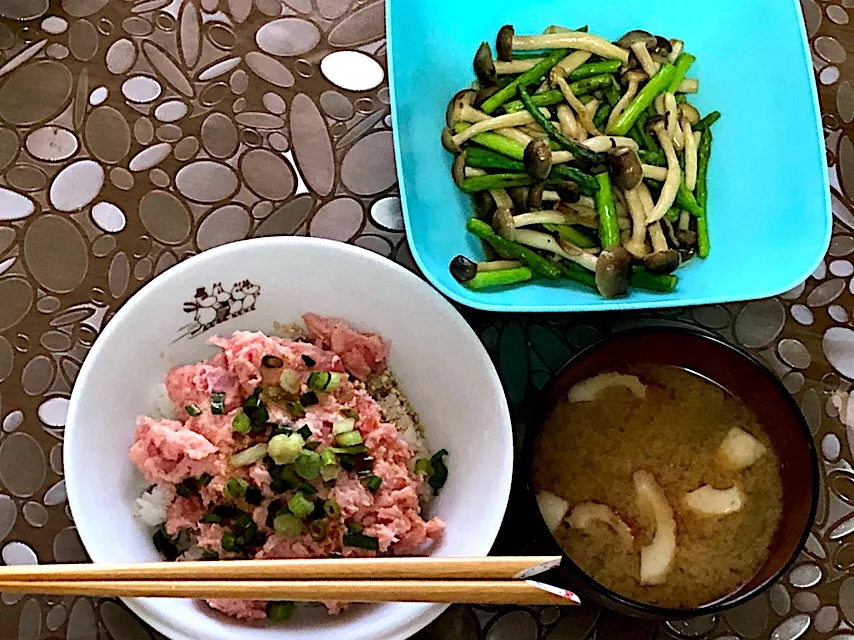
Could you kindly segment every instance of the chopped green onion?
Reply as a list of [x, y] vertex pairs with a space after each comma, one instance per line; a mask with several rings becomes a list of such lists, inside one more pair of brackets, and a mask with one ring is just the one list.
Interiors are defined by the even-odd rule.
[[210, 397], [211, 409], [211, 413], [217, 415], [221, 415], [225, 413], [225, 392], [213, 392]]
[[239, 509], [231, 505], [219, 505], [212, 508], [212, 513], [216, 515], [225, 520], [226, 519], [234, 518], [238, 516], [242, 513]]
[[244, 412], [239, 412], [234, 418], [232, 422], [232, 427], [234, 431], [241, 434], [245, 434], [249, 433], [252, 427], [250, 419]]
[[180, 553], [172, 538], [167, 535], [164, 528], [161, 525], [152, 536], [152, 541], [156, 550], [169, 561], [175, 561], [180, 554]]
[[326, 371], [314, 371], [309, 375], [307, 383], [310, 389], [317, 391], [325, 391], [331, 380], [331, 373]]
[[205, 549], [202, 553], [202, 560], [209, 561], [215, 560], [219, 560], [219, 554], [214, 551]]
[[347, 418], [334, 422], [332, 428], [332, 434], [337, 436], [341, 434], [353, 431], [355, 428], [355, 420], [351, 418]]
[[302, 483], [296, 488], [308, 496], [317, 495], [317, 489], [313, 486], [307, 483]]
[[197, 482], [194, 478], [188, 478], [178, 484], [176, 488], [176, 492], [180, 497], [185, 498], [189, 498], [193, 491], [197, 490], [198, 487]]
[[267, 452], [276, 464], [281, 465], [289, 464], [295, 461], [302, 451], [306, 440], [298, 433], [292, 433], [289, 435], [275, 435], [269, 442], [267, 446]]
[[311, 480], [317, 477], [320, 473], [321, 462], [320, 455], [313, 451], [303, 450], [299, 455], [294, 462], [294, 470], [298, 476], [307, 480]]
[[236, 539], [234, 535], [231, 531], [225, 530], [227, 531], [223, 531], [221, 539], [221, 545], [224, 550], [232, 552], [236, 551], [237, 547], [236, 543]]
[[239, 478], [230, 478], [226, 483], [222, 491], [223, 495], [227, 498], [234, 499], [238, 499], [244, 496], [249, 485], [247, 481]]
[[285, 406], [290, 415], [296, 418], [300, 418], [305, 416], [305, 410], [303, 405], [299, 402], [287, 402]]
[[336, 443], [343, 447], [347, 447], [359, 445], [363, 443], [362, 434], [356, 430], [344, 433], [335, 436]]
[[204, 523], [215, 524], [219, 524], [222, 522], [222, 518], [216, 514], [210, 513], [205, 513], [201, 518], [201, 522]]
[[364, 445], [360, 444], [360, 445], [337, 447], [330, 447], [327, 449], [336, 454], [344, 454], [353, 455], [363, 453], [367, 451], [367, 449]]
[[308, 425], [304, 425], [296, 432], [306, 440], [307, 440], [313, 435], [311, 430]]
[[306, 498], [304, 494], [300, 492], [296, 492], [288, 501], [288, 507], [292, 514], [298, 518], [302, 519], [309, 515], [314, 509], [314, 504]]
[[317, 395], [313, 390], [303, 394], [300, 398], [300, 403], [305, 407], [306, 407], [318, 404], [319, 400]]
[[313, 451], [317, 449], [322, 443], [321, 441], [317, 440], [311, 440], [307, 442], [306, 443], [304, 448]]
[[341, 507], [336, 501], [331, 499], [327, 499], [324, 503], [324, 511], [327, 517], [337, 520], [341, 515]]
[[185, 406], [185, 410], [189, 416], [194, 417], [201, 415], [202, 411], [197, 405], [193, 404], [189, 404]]
[[290, 435], [294, 432], [292, 428], [282, 424], [277, 424], [272, 427], [270, 437], [274, 437], [278, 435]]
[[341, 410], [340, 414], [346, 418], [350, 418], [354, 420], [359, 420], [359, 415], [357, 411], [353, 408], [346, 408]]
[[316, 362], [314, 359], [307, 355], [303, 354], [301, 358], [307, 367], [312, 367], [316, 366]]
[[357, 534], [362, 532], [364, 528], [363, 525], [357, 522], [352, 522], [347, 525], [347, 529], [348, 533], [352, 533]]
[[266, 611], [268, 620], [273, 623], [280, 623], [288, 621], [292, 617], [294, 609], [293, 603], [281, 601], [283, 602], [269, 602]]
[[429, 459], [425, 458], [421, 458], [416, 461], [414, 469], [416, 474], [420, 474], [428, 476], [432, 474], [433, 470], [432, 465]]
[[230, 465], [236, 468], [251, 465], [264, 459], [268, 452], [268, 445], [265, 443], [259, 443], [230, 457]]
[[378, 538], [358, 533], [345, 533], [343, 536], [343, 545], [373, 551], [378, 551], [379, 547], [379, 543]]
[[430, 460], [432, 468], [432, 472], [428, 480], [428, 484], [433, 488], [434, 494], [438, 494], [439, 490], [443, 487], [447, 480], [448, 474], [448, 470], [444, 459], [448, 454], [448, 450], [442, 449], [433, 455]]
[[382, 481], [380, 477], [372, 474], [366, 477], [361, 481], [364, 485], [370, 492], [375, 493], [381, 487]]
[[287, 393], [294, 394], [299, 393], [301, 385], [299, 374], [295, 371], [291, 369], [284, 369], [280, 375], [279, 380], [280, 385]]
[[199, 488], [206, 487], [212, 481], [213, 477], [210, 473], [204, 473], [197, 477], [197, 485]]
[[281, 400], [286, 394], [284, 388], [279, 385], [271, 385], [266, 388], [265, 391], [266, 394], [269, 399], [275, 401]]
[[276, 532], [289, 537], [300, 535], [302, 527], [300, 520], [297, 516], [291, 513], [281, 513], [274, 518], [273, 527]]
[[263, 494], [259, 488], [251, 487], [246, 490], [245, 501], [249, 504], [253, 506], [260, 506], [263, 501]]
[[330, 446], [320, 453], [321, 459], [321, 464], [324, 466], [337, 465], [337, 459], [334, 452]]
[[283, 360], [277, 356], [269, 355], [265, 355], [262, 359], [262, 366], [266, 368], [281, 368], [284, 364]]
[[251, 396], [246, 399], [243, 404], [244, 413], [248, 416], [253, 427], [259, 427], [265, 424], [269, 417], [269, 414], [264, 403], [261, 400], [260, 396], [262, 389], [258, 386]]
[[326, 448], [321, 454], [321, 476], [324, 481], [334, 480], [338, 476], [339, 470], [338, 460], [332, 448]]
[[326, 521], [321, 519], [322, 520], [314, 520], [310, 522], [308, 526], [310, 535], [314, 541], [321, 541], [326, 536], [327, 530], [327, 525]]

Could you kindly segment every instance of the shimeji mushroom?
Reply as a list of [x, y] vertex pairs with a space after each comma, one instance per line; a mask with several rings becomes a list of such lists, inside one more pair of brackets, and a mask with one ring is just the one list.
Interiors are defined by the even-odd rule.
[[651, 78], [658, 71], [659, 65], [653, 60], [649, 50], [657, 45], [657, 40], [655, 36], [645, 31], [639, 30], [634, 30], [627, 33], [620, 38], [617, 43], [619, 46], [631, 50], [646, 74]]
[[718, 449], [717, 456], [718, 461], [726, 468], [736, 471], [740, 471], [749, 467], [759, 460], [766, 452], [766, 447], [756, 438], [742, 429], [734, 427], [727, 434]]
[[566, 137], [583, 142], [587, 137], [587, 132], [578, 121], [572, 109], [566, 104], [562, 104], [557, 107], [557, 116], [561, 131]]
[[589, 138], [583, 142], [583, 145], [592, 151], [597, 152], [605, 152], [620, 147], [626, 147], [634, 151], [638, 151], [639, 147], [636, 141], [628, 137], [601, 135]]
[[697, 93], [699, 90], [699, 80], [692, 78], [686, 78], [682, 80], [677, 89], [677, 93]]
[[624, 192], [625, 197], [632, 220], [632, 233], [630, 239], [623, 244], [626, 250], [636, 258], [643, 259], [648, 253], [646, 242], [647, 231], [646, 218], [646, 214], [637, 189]]
[[559, 527], [569, 509], [569, 503], [562, 498], [546, 490], [542, 490], [537, 493], [536, 498], [540, 512], [549, 530], [553, 532]]
[[664, 95], [664, 101], [666, 128], [668, 134], [674, 142], [674, 146], [677, 150], [681, 150], [684, 145], [684, 140], [679, 121], [679, 109], [673, 93], [667, 92]]
[[641, 82], [649, 76], [644, 72], [634, 70], [626, 73], [624, 77], [628, 85], [626, 91], [614, 107], [609, 115], [606, 126], [606, 131], [612, 129], [619, 117], [637, 94]]
[[567, 102], [576, 112], [579, 120], [587, 132], [595, 136], [601, 135], [593, 123], [593, 118], [590, 112], [585, 106], [574, 94], [571, 88], [565, 78], [565, 72], [561, 69], [555, 66], [550, 73], [550, 82], [560, 90]]
[[658, 200], [647, 219], [648, 224], [655, 223], [665, 216], [675, 201], [681, 184], [682, 174], [672, 139], [665, 129], [664, 120], [660, 117], [653, 117], [649, 119], [652, 123], [652, 127], [658, 138], [668, 162], [668, 172]]
[[545, 211], [528, 212], [513, 216], [514, 229], [519, 229], [528, 226], [543, 224], [569, 224], [570, 222], [565, 214], [555, 210], [543, 210]]
[[672, 510], [663, 491], [651, 474], [640, 469], [633, 476], [639, 509], [655, 523], [655, 533], [652, 542], [641, 550], [640, 585], [656, 585], [664, 583], [672, 566], [676, 550], [676, 524]]
[[478, 49], [475, 56], [473, 65], [475, 73], [482, 86], [493, 86], [497, 84], [497, 73], [491, 51], [488, 42], [483, 42]]
[[553, 161], [553, 155], [548, 141], [543, 139], [535, 140], [528, 144], [524, 151], [523, 160], [526, 171], [534, 178], [539, 181], [545, 181], [549, 176], [551, 172]]
[[[459, 123], [477, 123], [491, 120], [492, 116], [487, 115], [473, 106], [477, 101], [477, 94], [471, 89], [458, 92], [450, 102], [446, 112], [446, 122], [448, 129], [443, 135], [443, 144], [448, 151], [455, 153], [456, 146], [452, 141], [454, 127]], [[495, 133], [524, 145], [531, 141], [531, 137], [513, 127], [494, 129]]]
[[524, 229], [513, 229], [507, 238], [521, 244], [552, 253], [573, 262], [595, 273], [595, 283], [601, 295], [607, 298], [619, 297], [627, 293], [630, 279], [631, 257], [622, 247], [614, 247], [603, 250], [598, 256], [563, 240], [557, 239], [545, 233]]
[[577, 504], [572, 510], [567, 518], [567, 523], [573, 528], [589, 533], [593, 533], [593, 528], [597, 523], [605, 526], [616, 534], [625, 547], [632, 548], [634, 537], [630, 528], [611, 508], [605, 505], [591, 502]]
[[[458, 154], [462, 144], [478, 134], [497, 130], [501, 130], [530, 124], [534, 122], [533, 116], [526, 111], [522, 111], [493, 117], [478, 122], [451, 137], [449, 141], [445, 141], [445, 135], [443, 132], [443, 144], [447, 144], [451, 145], [451, 152]], [[450, 131], [448, 128], [443, 131]]]
[[677, 59], [684, 49], [684, 42], [680, 40], [676, 39], [670, 39], [671, 48], [671, 52], [668, 58], [670, 63], [675, 63]]
[[512, 61], [513, 41], [515, 34], [515, 28], [510, 24], [502, 26], [497, 35], [496, 42], [496, 53], [500, 61], [508, 62]]
[[603, 391], [616, 387], [621, 387], [629, 390], [636, 398], [643, 399], [646, 395], [646, 387], [637, 376], [610, 372], [589, 378], [577, 383], [568, 391], [567, 398], [572, 403], [593, 401]]
[[653, 250], [650, 254], [644, 257], [644, 265], [649, 272], [662, 275], [669, 274], [678, 268], [680, 261], [680, 256], [678, 251], [669, 247], [667, 240], [662, 229], [660, 221], [648, 225], [648, 230]]
[[685, 172], [684, 182], [687, 190], [692, 192], [695, 190], [698, 176], [698, 147], [690, 121], [686, 118], [682, 118], [682, 126], [684, 133], [684, 150]]
[[665, 181], [667, 176], [667, 168], [646, 164], [642, 164], [643, 176], [645, 179], [649, 179], [661, 182]]
[[627, 146], [620, 146], [612, 149], [606, 154], [609, 171], [615, 185], [624, 191], [634, 190], [643, 181], [643, 169], [637, 153]]
[[629, 54], [624, 50], [599, 36], [582, 32], [570, 31], [557, 33], [531, 36], [513, 36], [511, 43], [512, 50], [525, 51], [535, 51], [549, 49], [569, 49], [585, 51], [595, 54], [607, 59], [618, 59], [625, 63], [629, 61]]
[[686, 507], [692, 511], [702, 516], [712, 517], [728, 515], [737, 512], [742, 508], [744, 501], [744, 494], [737, 485], [725, 490], [718, 490], [709, 485], [703, 485], [702, 487], [687, 493], [683, 501]]

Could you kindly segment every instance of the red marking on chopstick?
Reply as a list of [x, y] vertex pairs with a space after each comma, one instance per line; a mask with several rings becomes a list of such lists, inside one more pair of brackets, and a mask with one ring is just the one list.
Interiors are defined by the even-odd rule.
[[526, 580], [527, 584], [534, 586], [552, 594], [572, 602], [575, 604], [580, 605], [582, 600], [574, 593], [568, 590], [534, 580]]
[[514, 577], [514, 579], [520, 579], [524, 580], [548, 571], [559, 566], [561, 562], [561, 558], [555, 558], [555, 559], [527, 568], [517, 573]]

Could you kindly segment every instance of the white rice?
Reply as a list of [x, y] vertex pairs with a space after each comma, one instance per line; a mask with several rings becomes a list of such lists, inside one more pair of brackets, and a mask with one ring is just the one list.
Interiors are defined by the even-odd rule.
[[170, 494], [165, 490], [158, 486], [153, 486], [140, 497], [136, 499], [136, 510], [135, 514], [142, 522], [151, 527], [157, 527], [166, 522], [166, 516], [167, 508], [171, 500]]
[[153, 389], [153, 402], [155, 418], [172, 420], [176, 419], [177, 413], [176, 407], [169, 397], [164, 383], [160, 383]]

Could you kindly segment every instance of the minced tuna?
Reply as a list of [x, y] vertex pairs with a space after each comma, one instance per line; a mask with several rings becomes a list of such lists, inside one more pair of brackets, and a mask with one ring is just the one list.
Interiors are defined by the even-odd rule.
[[[377, 335], [356, 332], [342, 321], [306, 313], [307, 340], [300, 340], [243, 331], [209, 340], [221, 351], [206, 362], [174, 368], [165, 375], [166, 394], [177, 409], [175, 421], [141, 416], [129, 458], [153, 487], [140, 500], [142, 517], [147, 524], [160, 523], [152, 539], [167, 559], [220, 559], [344, 557], [426, 553], [441, 536], [445, 525], [440, 519], [422, 517], [423, 497], [441, 486], [446, 470], [442, 451], [429, 459], [424, 455], [420, 422], [385, 364], [390, 346]], [[281, 618], [282, 604], [253, 600], [210, 600], [210, 606], [227, 615], [241, 619]], [[342, 610], [342, 603], [326, 603], [332, 614]]]

